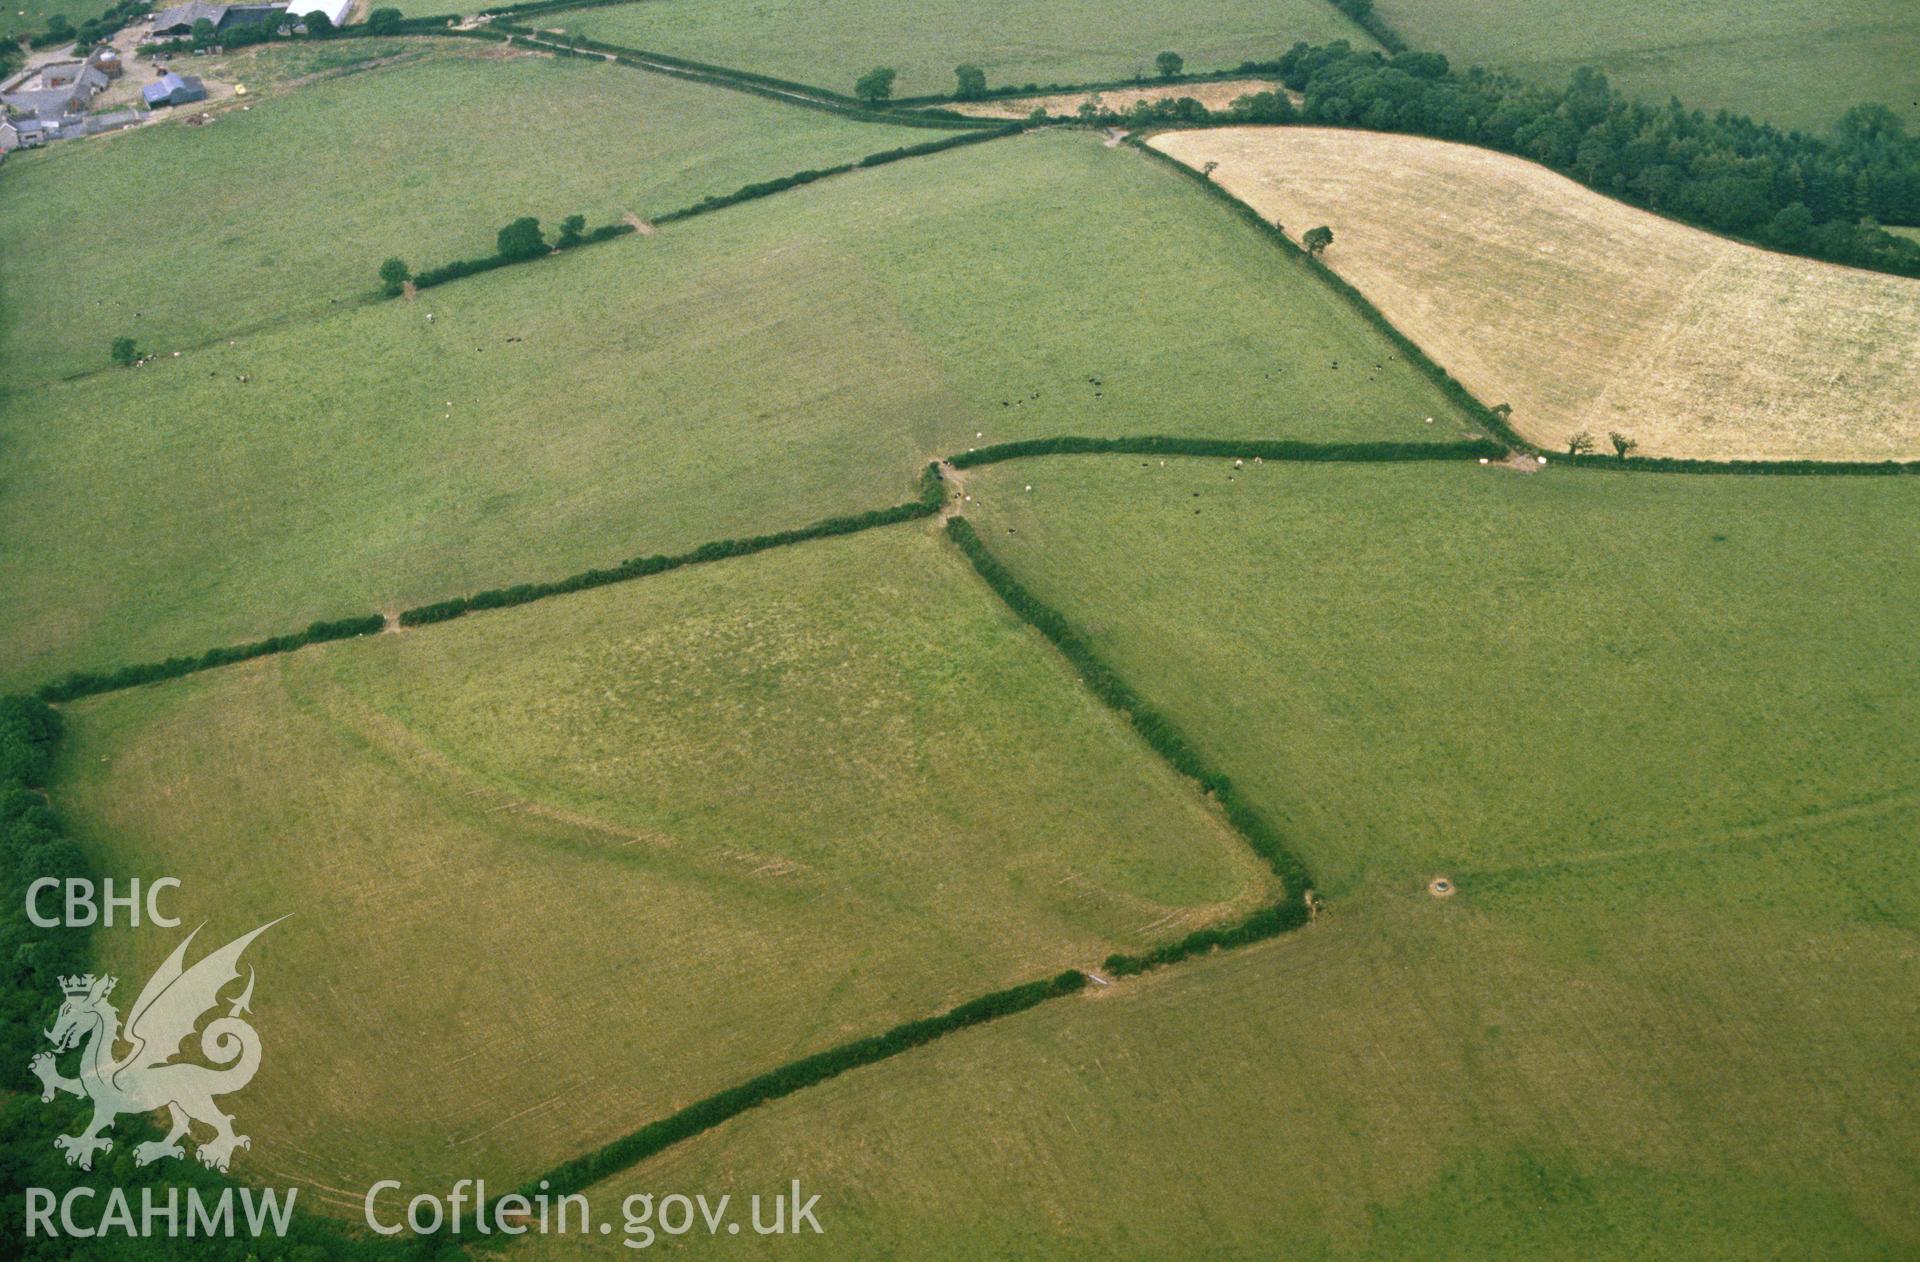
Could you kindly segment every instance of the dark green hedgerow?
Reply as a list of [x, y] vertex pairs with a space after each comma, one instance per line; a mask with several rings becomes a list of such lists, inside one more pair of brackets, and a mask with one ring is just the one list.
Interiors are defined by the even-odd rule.
[[174, 678], [267, 655], [286, 652], [311, 644], [334, 641], [377, 633], [384, 627], [384, 617], [378, 613], [339, 620], [313, 622], [304, 631], [271, 637], [245, 644], [212, 648], [196, 656], [179, 656], [159, 662], [131, 665], [104, 672], [76, 672], [39, 689], [36, 695], [47, 702], [63, 702]]
[[1504, 418], [1481, 401], [1402, 332], [1359, 291], [1296, 244], [1258, 212], [1207, 177], [1145, 143], [1145, 139], [1137, 133], [1127, 137], [1127, 143], [1189, 179], [1222, 202], [1346, 298], [1377, 329], [1410, 361], [1420, 368], [1450, 399], [1469, 413], [1496, 438], [1515, 449], [1531, 452], [1539, 449], [1520, 436]]
[[515, 606], [550, 597], [657, 574], [695, 564], [742, 556], [812, 539], [843, 535], [932, 515], [943, 503], [943, 490], [936, 467], [930, 464], [922, 476], [921, 493], [916, 499], [884, 509], [828, 519], [791, 530], [745, 538], [713, 541], [686, 553], [635, 558], [608, 569], [589, 570], [559, 580], [494, 589], [410, 609], [399, 615], [402, 626], [417, 626], [454, 619], [472, 611]]
[[[1150, 747], [1178, 771], [1192, 779], [1221, 806], [1228, 819], [1285, 884], [1290, 898], [1301, 898], [1313, 883], [1305, 864], [1288, 847], [1275, 829], [1242, 798], [1228, 778], [1210, 765], [1189, 739], [1166, 717], [1144, 700], [1126, 681], [1098, 658], [1091, 646], [1062, 615], [1033, 595], [990, 553], [966, 519], [958, 516], [948, 519], [947, 533], [986, 582], [1015, 613], [1054, 644], [1098, 699], [1123, 714]], [[1232, 934], [1235, 928], [1202, 932]], [[1285, 910], [1276, 913], [1285, 922]]]
[[537, 261], [553, 254], [629, 235], [637, 231], [633, 224], [622, 222], [598, 227], [573, 240], [563, 239], [555, 243], [550, 251], [525, 254], [501, 253], [474, 259], [458, 260], [423, 270], [412, 278], [416, 289], [430, 288], [455, 280], [516, 264]]
[[590, 1153], [562, 1164], [521, 1189], [523, 1194], [565, 1195], [578, 1192], [679, 1142], [710, 1129], [753, 1108], [820, 1083], [853, 1069], [870, 1065], [971, 1026], [1029, 1010], [1048, 1000], [1080, 992], [1088, 982], [1080, 971], [1066, 971], [1050, 979], [1017, 986], [968, 1001], [936, 1017], [904, 1023], [881, 1034], [854, 1041], [790, 1063], [708, 1097]]
[[995, 444], [954, 455], [949, 462], [956, 468], [968, 468], [1014, 459], [1063, 454], [1143, 454], [1253, 458], [1280, 461], [1396, 462], [1400, 461], [1490, 459], [1506, 457], [1508, 448], [1491, 440], [1471, 440], [1447, 443], [1383, 442], [1319, 443], [1288, 440], [1216, 439], [1162, 436], [1147, 436], [1111, 438], [1060, 436]]
[[[970, 131], [921, 144], [877, 152], [854, 161], [827, 168], [806, 170], [769, 180], [751, 183], [729, 193], [708, 196], [695, 204], [664, 213], [653, 220], [656, 225], [672, 223], [860, 169], [1014, 135], [1025, 129], [1025, 123], [1013, 123], [986, 130]], [[547, 258], [549, 254], [496, 254], [480, 258], [455, 261], [424, 270], [412, 278], [416, 289], [425, 289], [511, 265]], [[574, 241], [556, 242], [552, 254], [625, 236], [637, 231], [632, 224], [622, 223], [598, 227]]]
[[1560, 462], [1582, 469], [1649, 473], [1814, 476], [1885, 476], [1920, 475], [1920, 461], [1906, 461], [1730, 460], [1724, 461], [1678, 458], [1629, 456], [1625, 460], [1593, 454], [1571, 457], [1563, 452], [1558, 458]]

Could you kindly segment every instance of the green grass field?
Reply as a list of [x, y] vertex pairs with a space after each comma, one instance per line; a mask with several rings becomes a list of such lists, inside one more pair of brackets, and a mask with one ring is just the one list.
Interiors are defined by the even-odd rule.
[[[903, 5], [879, 0], [827, 0], [809, 5], [785, 0], [652, 0], [638, 4], [540, 15], [535, 24], [628, 46], [761, 73], [850, 93], [857, 78], [879, 64], [897, 70], [896, 96], [952, 93], [955, 67], [963, 63], [981, 66], [991, 86], [1090, 82], [1155, 75], [1156, 54], [1169, 49], [1182, 55], [1189, 71], [1231, 69], [1246, 60], [1273, 60], [1298, 40], [1320, 43], [1343, 37], [1368, 47], [1371, 38], [1322, 0], [1214, 0], [1178, 6], [1125, 5], [1108, 0], [1023, 0], [986, 7], [960, 0]], [[430, 12], [429, 0], [407, 0], [414, 12]]]
[[[133, 370], [109, 370], [15, 394], [0, 419], [9, 475], [0, 488], [0, 677], [15, 686], [85, 667], [160, 657], [304, 626], [310, 619], [402, 606], [903, 500], [927, 458], [980, 443], [1051, 434], [1173, 433], [1319, 439], [1460, 437], [1470, 423], [1323, 284], [1183, 178], [1084, 134], [1007, 139], [854, 174], [581, 252], [225, 342]], [[611, 86], [642, 78], [588, 68]], [[386, 252], [354, 250], [356, 269]], [[119, 140], [87, 151], [110, 158]]]
[[[222, 59], [221, 76], [255, 85], [332, 71], [335, 76], [221, 111], [215, 124], [191, 129], [170, 121], [100, 143], [54, 146], [10, 158], [0, 189], [0, 238], [33, 243], [0, 255], [0, 368], [14, 385], [105, 367], [113, 338], [133, 335], [145, 351], [167, 353], [266, 325], [322, 315], [375, 293], [380, 261], [396, 254], [417, 267], [493, 253], [496, 229], [523, 214], [537, 215], [553, 230], [567, 214], [582, 213], [596, 227], [629, 212], [652, 216], [760, 180], [938, 136], [938, 132], [851, 122], [737, 93], [584, 60], [558, 60], [457, 41], [353, 40], [335, 48], [269, 48]], [[353, 65], [398, 56], [401, 65]], [[95, 197], [70, 197], [76, 186], [97, 190]]]
[[1786, 127], [1823, 133], [1848, 107], [1875, 100], [1899, 112], [1911, 127], [1920, 126], [1920, 9], [1907, 0], [1754, 0], [1729, 8], [1667, 0], [1633, 0], [1602, 6], [1576, 5], [1560, 0], [1501, 0], [1493, 4], [1463, 5], [1454, 0], [1379, 0], [1376, 7], [1414, 47], [1442, 51], [1460, 65], [1480, 64], [1563, 85], [1578, 65], [1598, 65], [1620, 89], [1659, 104], [1676, 95], [1690, 108], [1741, 112]]
[[0, 10], [0, 38], [17, 39], [44, 31], [53, 16], [64, 16], [77, 26], [82, 21], [97, 16], [110, 7], [111, 0], [16, 0]]
[[1556, 471], [1527, 476], [1496, 466], [1246, 466], [1223, 461], [1059, 458], [986, 469], [968, 479], [988, 541], [1041, 595], [1087, 626], [1113, 666], [1190, 728], [1215, 759], [1270, 811], [1336, 896], [1444, 871], [1514, 872], [1593, 856], [1705, 846], [1826, 812], [1861, 810], [1912, 798], [1920, 721], [1920, 662], [1901, 643], [1920, 606], [1920, 485], [1905, 479], [1668, 477]]
[[[262, 968], [256, 1014], [271, 1056], [243, 1103], [254, 1181], [294, 1181], [340, 1213], [373, 1178], [521, 1180], [701, 1096], [791, 1059], [1004, 986], [1165, 938], [1270, 897], [1271, 878], [1232, 832], [1116, 718], [1083, 695], [1045, 644], [1002, 609], [925, 523], [728, 562], [429, 629], [336, 646], [88, 702], [73, 708], [61, 808], [102, 871], [177, 875], [183, 917], [231, 935], [291, 912], [254, 950]], [[144, 978], [175, 937], [125, 929], [101, 934], [102, 968]]]
[[[764, 1191], [797, 1176], [820, 1200], [825, 1237], [764, 1250], [779, 1257], [1900, 1257], [1920, 1247], [1912, 1027], [1920, 889], [1908, 853], [1920, 824], [1920, 665], [1904, 643], [1920, 590], [1920, 488], [1903, 479], [1663, 477], [1429, 466], [1260, 466], [1100, 457], [1020, 462], [969, 475], [983, 538], [1282, 825], [1331, 895], [1321, 923], [1266, 945], [1166, 971], [958, 1037], [767, 1108], [604, 1183], [597, 1204], [637, 1191]], [[1442, 901], [1423, 887], [1444, 873], [1460, 892]], [[547, 1241], [533, 1256], [573, 1256], [577, 1242]]]

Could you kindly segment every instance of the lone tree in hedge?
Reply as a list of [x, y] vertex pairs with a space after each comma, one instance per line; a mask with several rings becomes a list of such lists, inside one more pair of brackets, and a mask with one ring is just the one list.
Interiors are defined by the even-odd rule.
[[894, 69], [886, 67], [877, 67], [858, 79], [855, 86], [855, 92], [858, 97], [871, 103], [875, 103], [887, 100], [892, 97], [893, 87], [897, 75]]
[[1624, 461], [1628, 456], [1638, 445], [1637, 441], [1617, 431], [1611, 431], [1608, 436], [1609, 441], [1620, 460]]
[[1568, 455], [1572, 458], [1591, 453], [1595, 448], [1595, 441], [1590, 432], [1583, 430], [1569, 436], [1567, 441]]
[[1163, 51], [1155, 59], [1155, 64], [1161, 77], [1170, 79], [1179, 74], [1183, 67], [1183, 58], [1178, 54], [1171, 51]]
[[191, 28], [191, 39], [194, 47], [205, 47], [213, 43], [216, 36], [216, 28], [213, 22], [205, 18], [200, 18], [193, 22]]
[[502, 257], [512, 259], [532, 259], [548, 252], [548, 246], [540, 230], [538, 218], [522, 217], [500, 229], [497, 238], [497, 253]]
[[389, 296], [398, 296], [412, 277], [410, 270], [403, 260], [396, 256], [383, 262], [379, 269], [379, 276], [385, 293]]
[[402, 11], [398, 8], [384, 7], [372, 11], [366, 22], [366, 30], [371, 35], [385, 35], [395, 33], [400, 27], [404, 19]]
[[586, 224], [585, 215], [576, 214], [566, 217], [562, 222], [556, 247], [565, 249], [579, 244], [583, 238]]
[[129, 367], [134, 365], [140, 357], [135, 340], [131, 337], [120, 337], [111, 342], [110, 355], [113, 362], [122, 367]]
[[310, 37], [319, 38], [330, 37], [336, 29], [327, 14], [316, 10], [305, 15], [301, 20]]
[[1333, 243], [1334, 236], [1329, 226], [1319, 226], [1306, 231], [1302, 238], [1302, 243], [1310, 255], [1317, 255]]
[[958, 100], [979, 100], [987, 94], [987, 82], [984, 70], [977, 66], [969, 64], [963, 64], [956, 67], [955, 72], [958, 86], [955, 95]]
[[1202, 175], [1204, 179], [1211, 181], [1213, 173], [1219, 166], [1219, 162], [1210, 160], [1205, 163], [1202, 169]]

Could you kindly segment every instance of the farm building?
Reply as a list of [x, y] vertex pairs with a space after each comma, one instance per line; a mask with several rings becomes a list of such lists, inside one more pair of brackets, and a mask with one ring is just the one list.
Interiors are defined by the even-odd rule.
[[153, 19], [151, 36], [155, 39], [185, 38], [192, 35], [195, 25], [202, 20], [208, 22], [218, 34], [240, 27], [258, 26], [278, 20], [288, 7], [280, 3], [225, 4], [199, 0], [190, 1], [158, 12]]
[[200, 77], [169, 72], [160, 79], [142, 89], [143, 99], [150, 108], [179, 105], [201, 100], [207, 98], [207, 91]]
[[302, 20], [316, 13], [323, 14], [333, 26], [338, 27], [344, 24], [353, 7], [353, 0], [290, 0], [286, 7], [287, 16], [293, 20]]
[[57, 124], [49, 124], [36, 117], [25, 117], [0, 119], [0, 151], [38, 147], [57, 134]]
[[44, 119], [56, 119], [68, 113], [85, 111], [98, 93], [108, 87], [108, 74], [96, 67], [73, 61], [43, 68], [39, 77], [40, 87], [17, 89], [0, 94], [0, 106], [16, 112], [34, 115]]

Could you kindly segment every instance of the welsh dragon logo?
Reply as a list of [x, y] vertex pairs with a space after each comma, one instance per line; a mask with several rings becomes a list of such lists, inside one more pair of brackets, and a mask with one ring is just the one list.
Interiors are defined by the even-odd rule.
[[[238, 961], [246, 947], [277, 920], [253, 930], [186, 968], [184, 958], [198, 927], [185, 938], [148, 981], [131, 1008], [124, 1034], [117, 1011], [107, 1002], [118, 980], [113, 976], [62, 977], [64, 1000], [52, 1029], [45, 1032], [55, 1051], [34, 1055], [28, 1067], [43, 1082], [42, 1102], [51, 1102], [59, 1091], [92, 1100], [93, 1119], [78, 1135], [60, 1135], [53, 1141], [71, 1165], [90, 1171], [95, 1153], [111, 1150], [112, 1140], [105, 1135], [120, 1114], [169, 1110], [170, 1126], [165, 1139], [137, 1144], [134, 1154], [137, 1165], [186, 1156], [180, 1142], [194, 1122], [213, 1129], [214, 1137], [198, 1143], [197, 1156], [203, 1165], [226, 1172], [235, 1149], [249, 1147], [249, 1137], [233, 1132], [233, 1119], [215, 1104], [215, 1097], [241, 1090], [254, 1076], [260, 1063], [260, 1036], [241, 1016], [249, 1012], [255, 980], [250, 966], [244, 990], [198, 1033], [199, 1052], [213, 1067], [174, 1061], [184, 1043], [220, 1004], [219, 993], [239, 978]], [[57, 1057], [84, 1045], [78, 1077], [65, 1077], [58, 1071]], [[131, 1047], [123, 1056], [116, 1053], [121, 1043]]]

